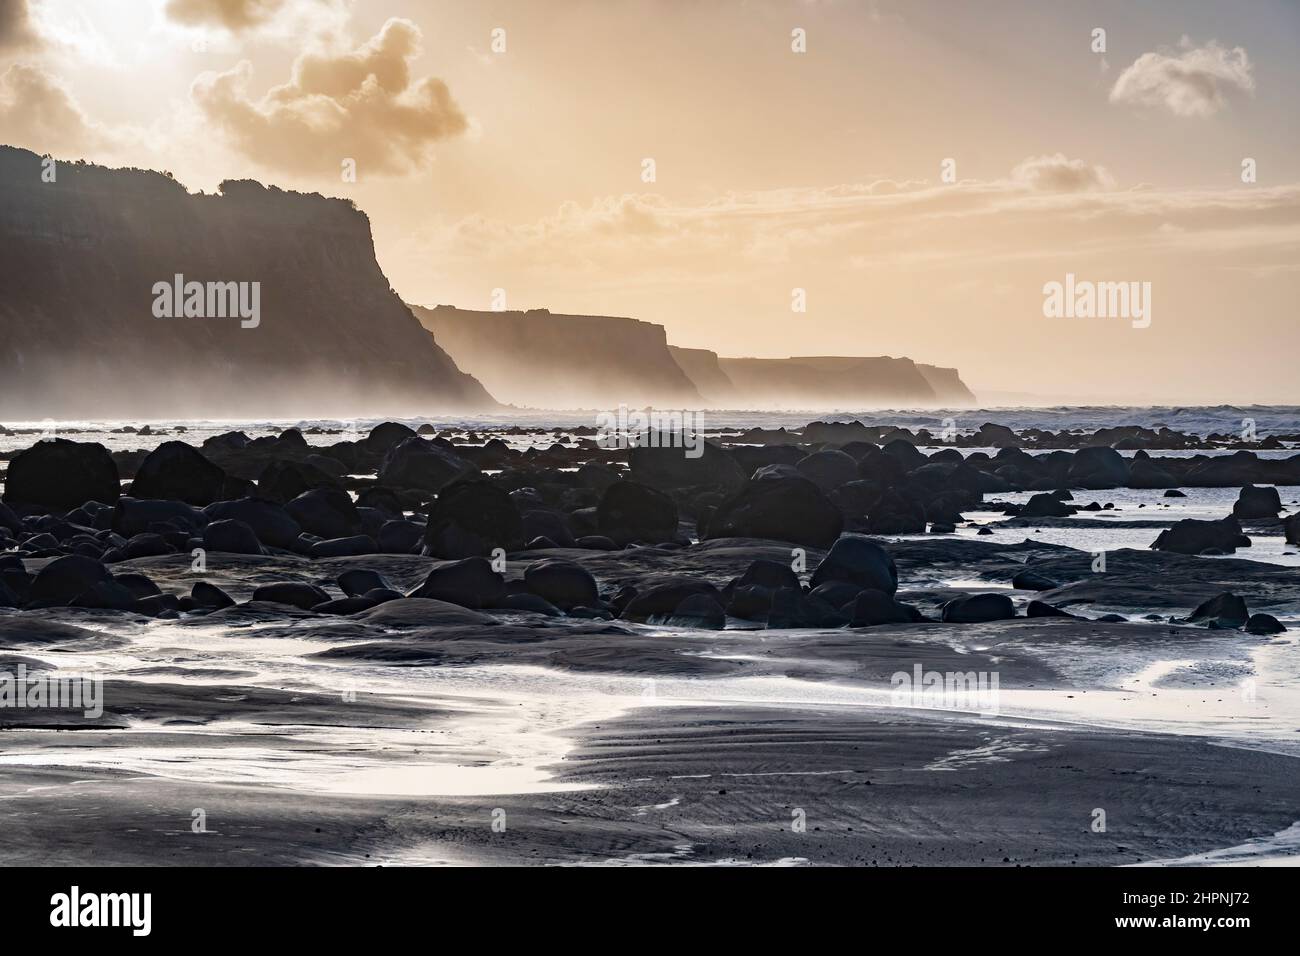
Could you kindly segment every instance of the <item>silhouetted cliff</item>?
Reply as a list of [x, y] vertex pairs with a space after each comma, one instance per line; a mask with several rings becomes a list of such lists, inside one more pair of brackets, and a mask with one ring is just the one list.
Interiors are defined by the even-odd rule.
[[554, 314], [544, 309], [525, 311], [473, 311], [442, 305], [432, 309], [412, 306], [414, 313], [460, 366], [480, 380], [498, 400], [519, 405], [549, 408], [611, 408], [619, 406], [699, 407], [704, 403], [699, 392], [669, 353], [664, 327], [632, 318]]
[[[349, 202], [242, 181], [222, 183], [220, 195], [190, 194], [166, 173], [59, 162], [55, 182], [43, 182], [40, 156], [24, 150], [0, 146], [0, 418], [225, 417], [343, 417], [494, 408], [497, 403], [435, 344], [390, 287], [376, 261], [368, 218]], [[177, 273], [192, 283], [260, 283], [256, 324], [234, 317], [183, 317], [158, 317], [157, 283], [173, 283]]]
[[720, 367], [718, 354], [707, 349], [694, 349], [669, 346], [670, 353], [679, 366], [695, 384], [707, 407], [737, 408], [738, 395], [734, 384]]
[[943, 406], [973, 406], [977, 404], [976, 397], [960, 378], [958, 370], [954, 368], [946, 368], [918, 363], [917, 367], [935, 392], [937, 403]]

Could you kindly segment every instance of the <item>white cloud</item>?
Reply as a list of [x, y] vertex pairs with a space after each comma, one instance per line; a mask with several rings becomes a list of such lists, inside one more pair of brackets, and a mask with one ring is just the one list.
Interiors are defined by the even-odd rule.
[[1108, 97], [1112, 103], [1164, 107], [1180, 117], [1203, 117], [1212, 115], [1225, 107], [1231, 94], [1253, 92], [1255, 86], [1251, 63], [1244, 47], [1226, 49], [1214, 41], [1195, 48], [1185, 36], [1178, 52], [1149, 52], [1142, 55], [1119, 75]]

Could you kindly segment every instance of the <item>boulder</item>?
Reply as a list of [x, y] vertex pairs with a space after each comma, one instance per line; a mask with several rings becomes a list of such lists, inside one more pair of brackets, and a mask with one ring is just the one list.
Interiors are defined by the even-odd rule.
[[407, 597], [437, 600], [474, 609], [497, 607], [507, 595], [503, 576], [492, 569], [491, 562], [482, 557], [471, 557], [465, 559], [440, 563], [431, 570], [423, 583], [408, 593]]
[[1270, 518], [1276, 518], [1282, 510], [1282, 505], [1277, 488], [1270, 486], [1260, 487], [1248, 485], [1241, 489], [1239, 496], [1233, 507], [1233, 516], [1240, 520], [1248, 520]]
[[101, 584], [114, 584], [113, 576], [101, 561], [78, 555], [70, 555], [53, 559], [34, 576], [28, 594], [28, 603], [33, 606], [42, 607], [67, 606], [80, 595]]
[[203, 513], [211, 521], [234, 520], [248, 525], [262, 544], [279, 549], [289, 549], [302, 531], [301, 527], [282, 505], [269, 499], [257, 497], [245, 497], [234, 500], [217, 502], [203, 509]]
[[1055, 589], [1061, 584], [1031, 569], [1025, 569], [1016, 573], [1011, 580], [1012, 587], [1019, 590], [1043, 591]]
[[1231, 592], [1224, 592], [1198, 606], [1187, 619], [1188, 624], [1202, 624], [1215, 629], [1237, 629], [1245, 626], [1250, 616], [1245, 601]]
[[111, 526], [114, 532], [126, 538], [150, 531], [159, 532], [163, 531], [180, 530], [198, 534], [208, 521], [206, 514], [195, 507], [179, 501], [157, 500], [139, 500], [131, 498], [123, 498], [118, 501], [112, 517]]
[[290, 605], [307, 611], [330, 600], [329, 596], [321, 587], [299, 582], [279, 582], [255, 588], [252, 597], [253, 602], [266, 602]]
[[772, 629], [813, 628], [829, 628], [840, 627], [847, 623], [849, 617], [820, 599], [791, 588], [782, 588], [774, 591], [767, 619], [767, 628]]
[[1286, 628], [1274, 616], [1264, 613], [1255, 613], [1250, 616], [1245, 625], [1245, 630], [1249, 633], [1256, 635], [1265, 636], [1284, 632]]
[[1023, 517], [1066, 517], [1074, 514], [1077, 509], [1061, 501], [1052, 493], [1039, 493], [1032, 496], [1020, 510], [1019, 515]]
[[285, 507], [286, 512], [295, 520], [304, 532], [325, 539], [351, 537], [361, 532], [361, 518], [349, 495], [342, 490], [322, 487], [306, 491], [289, 502]]
[[1161, 532], [1150, 548], [1197, 556], [1207, 551], [1231, 554], [1237, 547], [1249, 545], [1249, 539], [1244, 536], [1236, 517], [1229, 516], [1218, 520], [1183, 519], [1177, 522], [1170, 528]]
[[633, 480], [657, 489], [667, 490], [684, 487], [709, 487], [733, 491], [745, 483], [745, 472], [726, 450], [713, 442], [705, 441], [698, 447], [700, 453], [695, 457], [689, 457], [694, 449], [683, 447], [635, 447], [629, 450], [628, 458], [630, 473]]
[[1290, 544], [1295, 544], [1300, 545], [1300, 512], [1284, 518], [1282, 522], [1285, 541]]
[[479, 473], [478, 468], [453, 452], [435, 443], [415, 436], [403, 439], [385, 453], [378, 472], [379, 483], [389, 487], [416, 489], [429, 492], [437, 492], [455, 481], [471, 478]]
[[625, 480], [611, 484], [602, 497], [597, 509], [597, 521], [600, 534], [622, 545], [632, 542], [659, 542], [676, 537], [678, 525], [678, 509], [672, 499], [662, 492], [634, 481]]
[[665, 576], [640, 589], [623, 609], [622, 616], [631, 619], [646, 619], [653, 615], [671, 614], [687, 597], [698, 594], [705, 594], [717, 600], [719, 596], [717, 589], [707, 582], [681, 576]]
[[891, 595], [877, 589], [865, 589], [858, 594], [853, 605], [849, 627], [862, 627], [888, 624], [913, 623], [923, 620], [922, 615], [915, 608], [896, 601]]
[[896, 593], [898, 586], [898, 573], [894, 560], [887, 550], [878, 543], [860, 535], [846, 535], [837, 540], [815, 570], [810, 583], [814, 589], [823, 584], [834, 581], [844, 581], [865, 589], [874, 589], [891, 596]]
[[377, 545], [380, 552], [386, 554], [412, 554], [422, 543], [425, 527], [415, 522], [402, 519], [395, 519], [386, 522], [381, 526], [377, 540]]
[[818, 486], [822, 491], [828, 493], [843, 484], [856, 480], [858, 476], [858, 461], [841, 450], [822, 450], [811, 454], [800, 460], [795, 467], [798, 472]]
[[908, 534], [925, 533], [927, 517], [925, 506], [918, 501], [907, 498], [892, 490], [887, 490], [871, 508], [866, 521], [866, 530], [873, 534]]
[[202, 539], [204, 548], [209, 551], [243, 554], [259, 555], [264, 553], [258, 538], [253, 528], [243, 521], [231, 519], [222, 519], [208, 524], [203, 531]]
[[597, 581], [585, 568], [574, 563], [560, 560], [544, 560], [530, 565], [526, 568], [524, 578], [529, 591], [556, 606], [565, 610], [577, 606], [595, 607], [599, 604]]
[[236, 603], [224, 590], [206, 581], [198, 581], [192, 587], [191, 598], [196, 607], [211, 609], [219, 609], [232, 606]]
[[112, 505], [120, 496], [120, 479], [117, 467], [107, 449], [99, 443], [80, 443], [57, 438], [40, 441], [32, 447], [13, 455], [8, 466], [3, 497], [4, 501], [64, 511], [77, 507], [90, 500]]
[[416, 437], [417, 432], [404, 424], [393, 422], [385, 422], [377, 425], [373, 428], [363, 442], [368, 451], [376, 455], [383, 455], [396, 445], [407, 439]]
[[955, 598], [942, 605], [942, 621], [946, 623], [977, 623], [1011, 619], [1016, 616], [1014, 605], [1009, 595], [994, 593], [982, 593]]
[[1129, 462], [1115, 449], [1103, 446], [1093, 446], [1079, 449], [1072, 456], [1067, 474], [1069, 482], [1074, 486], [1091, 489], [1106, 489], [1126, 486], [1129, 478], [1130, 468]]
[[1063, 617], [1072, 618], [1076, 616], [1043, 601], [1035, 600], [1030, 600], [1026, 606], [1026, 616], [1031, 618], [1050, 617]]
[[761, 586], [772, 590], [783, 587], [800, 588], [802, 584], [790, 565], [779, 561], [759, 559], [752, 562], [742, 576], [736, 580], [735, 587]]
[[148, 454], [141, 463], [132, 482], [131, 493], [133, 497], [145, 499], [166, 499], [183, 501], [193, 505], [206, 506], [222, 498], [226, 475], [223, 469], [206, 458], [200, 451], [183, 441], [173, 440], [163, 443]]
[[346, 557], [375, 554], [378, 550], [375, 540], [367, 535], [356, 535], [327, 539], [316, 542], [311, 547], [310, 556], [314, 559]]
[[[685, 598], [663, 622], [669, 626], [716, 630], [725, 629], [726, 615], [724, 609], [715, 598], [707, 594], [696, 594]], [[656, 620], [651, 623], [661, 623]]]
[[519, 550], [525, 542], [522, 518], [516, 503], [505, 490], [487, 481], [470, 480], [454, 482], [444, 487], [429, 512], [424, 535], [425, 554], [439, 558], [458, 559], [475, 556], [490, 556], [498, 547], [508, 552]]
[[703, 537], [707, 539], [738, 537], [770, 539], [810, 547], [827, 548], [838, 538], [843, 528], [844, 519], [839, 509], [814, 483], [803, 477], [751, 481], [735, 495], [720, 504], [708, 522]]
[[276, 460], [268, 464], [257, 479], [258, 496], [280, 503], [288, 502], [315, 488], [342, 488], [336, 479], [320, 469], [304, 462], [285, 460]]
[[355, 568], [343, 572], [337, 577], [336, 582], [345, 595], [349, 597], [361, 596], [372, 590], [379, 589], [392, 590], [391, 584], [383, 575], [375, 571], [368, 569]]

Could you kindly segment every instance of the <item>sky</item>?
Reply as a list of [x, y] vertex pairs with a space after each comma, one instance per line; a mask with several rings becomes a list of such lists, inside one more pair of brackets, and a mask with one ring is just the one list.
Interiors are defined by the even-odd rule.
[[[983, 399], [1113, 403], [1300, 403], [1296, 363], [1300, 290], [1300, 3], [1111, 2], [712, 0], [0, 0], [0, 142], [110, 165], [167, 169], [191, 190], [214, 191], [222, 180], [244, 178], [353, 199], [370, 217], [381, 267], [408, 302], [633, 316], [665, 325], [670, 343], [734, 356], [893, 355], [956, 368]], [[1119, 315], [1048, 315], [1046, 289], [1073, 283], [1135, 283], [1129, 310]]]

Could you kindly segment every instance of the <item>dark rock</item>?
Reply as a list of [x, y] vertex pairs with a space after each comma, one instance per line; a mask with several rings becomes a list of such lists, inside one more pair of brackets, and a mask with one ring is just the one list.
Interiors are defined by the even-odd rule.
[[396, 445], [405, 440], [416, 436], [417, 432], [405, 425], [393, 422], [384, 422], [375, 426], [364, 440], [367, 450], [376, 455], [383, 455]]
[[697, 594], [685, 598], [663, 623], [671, 626], [715, 630], [725, 629], [725, 611], [715, 598], [706, 594]]
[[1229, 592], [1225, 592], [1199, 605], [1187, 619], [1188, 623], [1197, 624], [1204, 624], [1212, 628], [1235, 629], [1243, 627], [1250, 617], [1245, 600]]
[[203, 509], [203, 513], [210, 521], [235, 520], [248, 525], [262, 544], [273, 548], [286, 549], [290, 548], [303, 529], [280, 503], [265, 498], [245, 497], [234, 500], [217, 502]]
[[1269, 486], [1261, 487], [1247, 485], [1241, 489], [1238, 499], [1233, 508], [1233, 515], [1240, 520], [1248, 520], [1268, 518], [1276, 518], [1282, 510], [1282, 505], [1277, 488]]
[[341, 489], [338, 481], [332, 476], [318, 468], [303, 462], [287, 460], [276, 460], [267, 465], [259, 476], [257, 483], [259, 496], [280, 503], [288, 502], [313, 489], [320, 488]]
[[148, 531], [180, 530], [198, 534], [208, 521], [207, 514], [194, 507], [179, 501], [153, 500], [139, 500], [131, 498], [122, 498], [118, 502], [112, 518], [112, 530], [126, 539]]
[[678, 512], [675, 502], [664, 493], [636, 482], [625, 480], [611, 485], [605, 492], [597, 509], [597, 518], [600, 534], [620, 544], [641, 541], [655, 542], [673, 538], [677, 534]]
[[772, 590], [783, 587], [800, 588], [802, 583], [789, 564], [766, 559], [759, 559], [752, 562], [742, 576], [736, 580], [736, 587], [761, 586]]
[[858, 476], [858, 461], [841, 450], [823, 450], [811, 454], [799, 461], [795, 466], [799, 473], [813, 482], [824, 492], [828, 493], [843, 484], [856, 480]]
[[538, 613], [548, 616], [558, 616], [562, 613], [560, 609], [537, 594], [525, 593], [515, 593], [507, 595], [501, 604], [501, 608], [511, 610]]
[[976, 623], [1011, 619], [1016, 616], [1013, 602], [1007, 594], [983, 593], [955, 598], [945, 603], [942, 609], [942, 621], [946, 623]]
[[141, 533], [130, 538], [123, 550], [127, 560], [171, 554], [175, 550], [163, 535], [155, 533]]
[[245, 522], [231, 519], [225, 519], [212, 522], [206, 526], [203, 532], [203, 546], [206, 550], [220, 552], [259, 555], [264, 553], [254, 529]]
[[381, 573], [368, 569], [355, 568], [343, 572], [337, 577], [336, 582], [345, 595], [349, 597], [361, 596], [374, 589], [393, 589], [391, 584]]
[[1263, 636], [1285, 632], [1286, 628], [1274, 616], [1264, 613], [1257, 613], [1250, 616], [1245, 625], [1245, 630], [1249, 633]]
[[669, 576], [639, 590], [623, 609], [622, 616], [633, 619], [644, 619], [656, 614], [663, 615], [670, 614], [688, 597], [698, 594], [705, 594], [717, 600], [719, 596], [717, 589], [707, 582], [679, 576]]
[[305, 610], [309, 610], [330, 600], [329, 596], [321, 587], [299, 582], [280, 582], [256, 588], [251, 599], [256, 602], [266, 602], [290, 605]]
[[303, 493], [285, 505], [286, 512], [297, 522], [304, 532], [326, 539], [352, 537], [361, 531], [361, 518], [347, 492], [331, 488], [316, 488]]
[[745, 472], [726, 450], [712, 442], [703, 441], [698, 457], [687, 457], [691, 449], [683, 447], [635, 447], [629, 450], [628, 459], [631, 476], [634, 481], [662, 490], [704, 486], [733, 491], [745, 483]]
[[927, 518], [925, 506], [918, 501], [906, 498], [894, 491], [888, 490], [872, 507], [866, 520], [866, 530], [873, 534], [906, 534], [925, 533]]
[[860, 535], [845, 535], [836, 541], [815, 571], [810, 582], [814, 589], [825, 583], [833, 581], [845, 581], [865, 589], [875, 589], [891, 596], [898, 590], [898, 573], [893, 559], [887, 550], [875, 541]]
[[575, 542], [576, 547], [587, 550], [611, 551], [618, 550], [619, 546], [611, 539], [600, 535], [588, 535], [577, 538]]
[[1176, 489], [1169, 489], [1164, 492], [1163, 497], [1168, 498], [1187, 498], [1186, 494], [1180, 490]]
[[848, 621], [848, 617], [820, 599], [791, 588], [782, 588], [773, 592], [771, 607], [767, 620], [768, 629], [821, 628], [841, 627]]
[[566, 609], [576, 606], [593, 606], [599, 603], [597, 582], [590, 572], [575, 563], [557, 560], [545, 560], [529, 565], [525, 570], [525, 582], [530, 591], [559, 608]]
[[443, 488], [429, 513], [424, 535], [425, 553], [439, 558], [457, 559], [474, 556], [490, 556], [495, 549], [510, 551], [520, 550], [525, 540], [522, 518], [519, 509], [509, 493], [487, 481], [472, 480], [455, 482]]
[[1019, 512], [1021, 517], [1066, 517], [1074, 514], [1077, 509], [1057, 499], [1053, 493], [1040, 493], [1032, 496]]
[[888, 594], [876, 589], [865, 589], [857, 595], [853, 606], [850, 627], [862, 627], [878, 625], [904, 623], [914, 623], [923, 620], [922, 615], [915, 608], [898, 602]]
[[1282, 522], [1285, 540], [1288, 544], [1300, 544], [1300, 512], [1284, 518]]
[[1030, 600], [1026, 607], [1026, 616], [1031, 618], [1046, 617], [1074, 617], [1076, 616], [1045, 602], [1037, 600]]
[[386, 522], [381, 526], [377, 542], [379, 552], [387, 554], [409, 554], [415, 552], [423, 540], [425, 526], [403, 519], [395, 519]]
[[804, 478], [779, 478], [771, 480], [751, 481], [739, 492], [721, 504], [710, 519], [703, 537], [707, 539], [730, 537], [762, 538], [821, 548], [829, 547], [841, 534], [844, 519], [841, 512], [814, 483]]
[[314, 613], [338, 615], [347, 615], [361, 612], [377, 606], [379, 602], [366, 596], [352, 596], [348, 597], [328, 600], [310, 608]]
[[1161, 532], [1150, 548], [1154, 549], [1196, 555], [1212, 550], [1222, 553], [1231, 553], [1238, 547], [1249, 544], [1249, 539], [1244, 536], [1236, 517], [1229, 516], [1216, 521], [1192, 519], [1184, 519], [1177, 522], [1170, 528]]
[[148, 454], [138, 468], [131, 487], [132, 497], [144, 499], [178, 500], [204, 507], [222, 498], [227, 473], [222, 468], [208, 460], [201, 452], [183, 441], [172, 440], [163, 443]]
[[1011, 580], [1012, 587], [1020, 590], [1043, 591], [1050, 590], [1060, 587], [1059, 583], [1033, 570], [1026, 569], [1016, 573]]
[[1069, 480], [1074, 486], [1091, 489], [1126, 487], [1129, 478], [1130, 464], [1119, 452], [1112, 448], [1099, 446], [1080, 448], [1072, 457], [1067, 475]]
[[88, 591], [99, 584], [115, 584], [112, 575], [100, 561], [81, 556], [72, 555], [53, 559], [37, 573], [31, 583], [28, 598], [29, 604], [39, 607], [67, 606], [79, 595]]
[[728, 615], [747, 620], [765, 620], [770, 611], [774, 589], [758, 585], [738, 586], [732, 589], [726, 609]]
[[199, 581], [192, 586], [191, 597], [196, 607], [215, 609], [219, 609], [232, 606], [236, 603], [224, 590], [206, 581]]
[[385, 452], [378, 474], [379, 483], [390, 487], [418, 489], [434, 493], [456, 481], [471, 478], [479, 473], [477, 467], [449, 450], [417, 436], [404, 439]]
[[66, 511], [90, 501], [112, 504], [120, 497], [120, 479], [118, 470], [106, 448], [98, 443], [79, 443], [56, 438], [40, 441], [32, 447], [13, 455], [8, 466], [3, 497], [5, 501]]
[[483, 557], [471, 557], [462, 560], [443, 562], [434, 567], [422, 584], [408, 593], [408, 597], [434, 599], [474, 609], [497, 607], [505, 597], [506, 590], [503, 576], [494, 571], [490, 562]]

